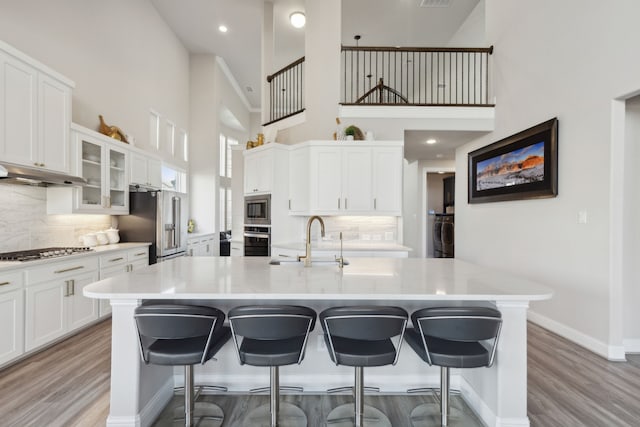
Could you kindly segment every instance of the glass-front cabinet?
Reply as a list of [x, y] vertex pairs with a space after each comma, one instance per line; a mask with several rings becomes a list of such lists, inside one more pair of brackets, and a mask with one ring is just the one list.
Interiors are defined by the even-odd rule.
[[80, 148], [81, 156], [81, 176], [87, 180], [87, 185], [78, 189], [80, 195], [77, 202], [79, 209], [88, 211], [108, 209], [112, 214], [121, 211], [128, 214], [128, 183], [126, 175], [128, 168], [128, 152], [123, 149], [119, 149], [109, 142], [96, 139], [89, 135], [78, 133], [76, 141]]
[[74, 173], [81, 176], [87, 180], [87, 184], [82, 187], [69, 188], [65, 187], [47, 187], [47, 213], [91, 213], [117, 215], [125, 215], [129, 213], [129, 186], [130, 154], [126, 144], [72, 123], [72, 134], [71, 149]]

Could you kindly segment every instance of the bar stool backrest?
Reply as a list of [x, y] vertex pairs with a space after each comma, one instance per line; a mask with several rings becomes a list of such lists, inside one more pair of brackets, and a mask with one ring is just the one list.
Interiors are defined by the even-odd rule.
[[230, 310], [228, 316], [232, 331], [234, 336], [241, 336], [245, 338], [260, 340], [276, 340], [292, 338], [306, 335], [314, 328], [316, 319], [316, 312], [307, 307], [286, 305], [257, 305], [253, 306], [244, 306], [236, 307]]
[[428, 355], [429, 353], [427, 342], [424, 337], [431, 337], [449, 341], [470, 342], [478, 342], [488, 340], [494, 340], [491, 350], [490, 366], [492, 365], [502, 322], [501, 313], [496, 309], [490, 307], [474, 306], [458, 306], [454, 307], [429, 307], [414, 312], [411, 317], [414, 325], [420, 332], [423, 337], [423, 343]]
[[211, 345], [211, 338], [216, 330], [223, 326], [225, 316], [223, 312], [213, 307], [172, 304], [158, 304], [156, 305], [142, 305], [136, 308], [134, 316], [136, 323], [140, 340], [141, 352], [144, 361], [149, 362], [145, 356], [144, 346], [148, 339], [157, 340], [177, 340], [201, 337], [207, 337], [206, 343], [203, 349], [203, 361]]
[[394, 366], [397, 361], [408, 317], [408, 313], [400, 307], [386, 306], [345, 306], [343, 307], [335, 307], [324, 310], [320, 315], [320, 320], [328, 337], [331, 351], [333, 355], [333, 360], [337, 360], [332, 338], [337, 337], [356, 340], [379, 341], [400, 337], [395, 347], [396, 351]]

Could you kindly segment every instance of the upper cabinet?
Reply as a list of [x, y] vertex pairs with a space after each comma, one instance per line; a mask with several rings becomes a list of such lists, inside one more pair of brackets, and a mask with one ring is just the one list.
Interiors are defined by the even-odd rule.
[[161, 189], [162, 185], [162, 180], [161, 161], [140, 152], [132, 152], [131, 161], [131, 175], [130, 184], [152, 189]]
[[290, 171], [289, 188], [290, 192], [289, 209], [290, 214], [307, 215], [315, 214], [328, 215], [402, 215], [402, 180], [403, 148], [401, 142], [343, 143], [314, 141], [293, 147], [290, 154]]
[[73, 172], [81, 176], [87, 180], [87, 185], [78, 188], [60, 187], [47, 187], [47, 213], [93, 213], [117, 215], [129, 213], [129, 152], [124, 144], [98, 133], [74, 124], [72, 128], [71, 148], [73, 163]]
[[255, 148], [245, 152], [244, 181], [244, 193], [248, 194], [271, 193], [273, 189], [274, 163], [274, 152], [268, 144], [264, 146]]
[[71, 120], [71, 102], [73, 82], [0, 41], [0, 156], [4, 161], [66, 173], [70, 173], [69, 150], [69, 132]]

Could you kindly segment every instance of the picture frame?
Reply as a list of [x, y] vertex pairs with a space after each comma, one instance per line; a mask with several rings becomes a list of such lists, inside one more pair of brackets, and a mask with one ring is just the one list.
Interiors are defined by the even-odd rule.
[[468, 200], [469, 204], [505, 201], [556, 197], [558, 193], [558, 121], [557, 117], [471, 152], [468, 155]]

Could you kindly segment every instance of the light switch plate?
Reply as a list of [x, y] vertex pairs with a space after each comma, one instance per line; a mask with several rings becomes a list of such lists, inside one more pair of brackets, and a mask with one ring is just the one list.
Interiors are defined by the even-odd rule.
[[588, 220], [588, 215], [586, 210], [582, 210], [578, 212], [578, 224], [587, 224]]

